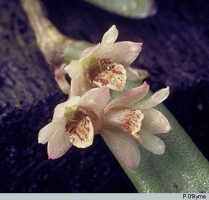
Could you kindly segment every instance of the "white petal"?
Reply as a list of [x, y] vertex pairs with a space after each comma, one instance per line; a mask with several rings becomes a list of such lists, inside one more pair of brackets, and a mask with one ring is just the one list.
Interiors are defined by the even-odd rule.
[[111, 49], [104, 54], [103, 57], [107, 58], [111, 58], [113, 61], [121, 64], [125, 66], [127, 66], [131, 64], [138, 56], [141, 51], [142, 47], [142, 43], [138, 43], [129, 41], [124, 41], [120, 42], [116, 42]]
[[144, 110], [143, 112], [144, 116], [143, 123], [143, 127], [148, 130], [155, 134], [156, 133], [166, 133], [170, 131], [171, 129], [170, 123], [169, 122], [167, 118], [159, 111], [155, 109], [151, 108], [152, 109]]
[[108, 67], [101, 72], [100, 72], [95, 76], [92, 78], [92, 82], [95, 86], [99, 87], [103, 87], [105, 86], [113, 90], [120, 91], [121, 91], [124, 89], [126, 82], [126, 71], [123, 65], [115, 63], [111, 63], [113, 64], [108, 65]]
[[72, 145], [70, 142], [68, 133], [66, 132], [65, 131], [65, 127], [66, 121], [64, 120], [62, 120], [56, 128], [53, 135], [50, 138], [48, 142], [47, 150], [48, 154], [48, 158], [51, 159], [56, 159], [60, 157], [66, 153]]
[[83, 58], [91, 56], [96, 50], [99, 46], [100, 45], [94, 45], [90, 47], [89, 47], [82, 51], [81, 56], [80, 54], [80, 58]]
[[146, 70], [131, 68], [133, 67], [128, 67], [126, 68], [127, 76], [127, 80], [134, 81], [141, 81], [145, 79], [149, 76], [149, 74]]
[[162, 102], [168, 97], [169, 93], [169, 87], [165, 87], [167, 88], [164, 88], [156, 92], [149, 98], [138, 103], [137, 104], [135, 107], [138, 109], [148, 109], [156, 106]]
[[55, 121], [60, 120], [64, 117], [64, 113], [66, 102], [67, 101], [64, 102], [59, 104], [55, 107], [53, 116], [52, 121]]
[[60, 120], [64, 118], [64, 114], [65, 114], [66, 107], [71, 107], [73, 111], [77, 111], [76, 110], [78, 107], [80, 103], [80, 97], [78, 96], [72, 96], [71, 98], [66, 101], [57, 105], [54, 110], [54, 112], [53, 116], [52, 121], [55, 121]]
[[108, 145], [114, 154], [128, 167], [133, 170], [136, 170], [139, 165], [140, 161], [140, 153], [136, 143], [134, 139], [127, 134], [124, 133], [119, 131], [112, 131], [105, 129], [104, 131], [103, 129], [103, 134], [101, 134], [105, 141]]
[[154, 154], [160, 155], [164, 154], [165, 150], [165, 144], [160, 138], [156, 136], [151, 134], [149, 131], [142, 129], [141, 133], [142, 143], [141, 143], [144, 148], [150, 151]]
[[72, 60], [70, 64], [65, 67], [65, 70], [71, 78], [71, 86], [70, 95], [73, 96], [80, 96], [86, 92], [90, 87], [87, 79], [85, 75], [83, 66], [81, 64], [78, 60]]
[[81, 96], [87, 91], [91, 88], [89, 83], [87, 79], [84, 75], [85, 74], [78, 74], [78, 75], [73, 78], [72, 77], [71, 84], [71, 90], [70, 95], [73, 96]]
[[78, 124], [75, 129], [74, 129], [69, 133], [70, 137], [70, 140], [73, 145], [79, 148], [85, 148], [90, 146], [91, 145], [92, 145], [94, 137], [94, 129], [93, 124], [90, 117], [86, 116], [78, 123]]
[[118, 35], [118, 31], [115, 25], [113, 25], [108, 31], [104, 33], [102, 40], [101, 44], [102, 43], [106, 43], [110, 44], [115, 42], [117, 39]]
[[72, 79], [78, 75], [79, 74], [83, 74], [84, 72], [83, 68], [80, 62], [78, 61], [80, 60], [72, 60], [69, 65], [67, 65], [64, 69], [68, 74], [71, 78]]
[[141, 86], [134, 88], [128, 90], [124, 92], [109, 103], [107, 107], [105, 108], [105, 112], [107, 112], [112, 109], [114, 108], [118, 108], [127, 107], [132, 104], [140, 100], [145, 96], [146, 96], [149, 90], [149, 86], [145, 81]]
[[103, 88], [94, 88], [85, 93], [81, 98], [80, 105], [82, 107], [87, 108], [87, 110], [89, 110], [95, 113], [99, 118], [103, 114], [104, 108], [107, 104], [109, 102], [110, 98], [109, 88], [105, 87], [101, 87]]
[[44, 144], [48, 142], [49, 138], [54, 134], [55, 130], [57, 124], [52, 122], [51, 122], [45, 126], [41, 129], [40, 130], [38, 136], [38, 143]]

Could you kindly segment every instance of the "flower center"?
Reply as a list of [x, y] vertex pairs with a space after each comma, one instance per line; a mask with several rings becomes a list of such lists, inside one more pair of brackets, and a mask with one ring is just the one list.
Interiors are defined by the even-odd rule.
[[144, 117], [143, 113], [141, 111], [137, 109], [126, 109], [122, 110], [119, 110], [113, 111], [108, 114], [107, 115], [107, 123], [122, 129], [124, 131], [128, 133], [138, 140], [141, 141], [140, 133], [142, 122], [142, 121]]
[[113, 90], [118, 90], [120, 91], [124, 89], [126, 81], [126, 71], [123, 65], [114, 62], [110, 59], [106, 58], [102, 59], [98, 59], [97, 62], [96, 66], [89, 72], [89, 78], [92, 84], [97, 87], [101, 87], [106, 86]]
[[73, 119], [67, 121], [65, 128], [66, 132], [70, 134], [70, 142], [75, 146], [79, 148], [85, 148], [89, 146], [93, 143], [94, 131], [93, 125], [91, 119], [87, 114], [82, 111], [77, 111], [74, 116]]
[[143, 113], [139, 110], [131, 110], [124, 118], [122, 121], [122, 127], [124, 130], [125, 131], [129, 133], [135, 138], [140, 141], [141, 141], [140, 133], [139, 135], [141, 129], [142, 121], [144, 117]]

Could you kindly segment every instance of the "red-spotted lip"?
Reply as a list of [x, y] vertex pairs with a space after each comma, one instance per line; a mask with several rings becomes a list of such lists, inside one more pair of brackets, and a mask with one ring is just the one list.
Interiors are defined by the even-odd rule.
[[76, 119], [76, 124], [73, 124], [73, 121], [67, 123], [66, 125], [66, 129], [67, 131], [70, 135], [70, 142], [75, 146], [79, 148], [85, 148], [90, 146], [91, 144], [92, 146], [94, 135], [94, 129], [92, 121], [90, 117], [82, 114], [79, 119]]
[[90, 72], [90, 76], [89, 76], [92, 83], [94, 85], [97, 87], [103, 87], [105, 86], [113, 90], [121, 91], [124, 89], [126, 81], [126, 71], [123, 65], [114, 62], [110, 59], [101, 59], [99, 60], [98, 61], [98, 67]]

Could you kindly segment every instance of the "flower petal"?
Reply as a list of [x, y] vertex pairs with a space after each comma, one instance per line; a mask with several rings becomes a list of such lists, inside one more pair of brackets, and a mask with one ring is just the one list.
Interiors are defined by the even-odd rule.
[[149, 89], [149, 86], [145, 81], [141, 86], [134, 88], [128, 90], [124, 92], [109, 103], [107, 107], [105, 108], [105, 112], [107, 112], [112, 109], [115, 108], [129, 107], [127, 106], [133, 104], [137, 101], [138, 101], [144, 97], [148, 93]]
[[99, 118], [103, 114], [104, 108], [107, 104], [109, 102], [110, 98], [109, 88], [105, 87], [101, 87], [103, 88], [94, 88], [85, 93], [81, 98], [80, 105], [81, 107], [86, 108], [91, 111], [95, 113]]
[[162, 102], [168, 97], [169, 93], [169, 87], [168, 87], [161, 89], [153, 94], [152, 96], [147, 99], [142, 101], [138, 103], [137, 103], [135, 107], [138, 109], [149, 109], [156, 106]]
[[51, 122], [49, 123], [41, 129], [40, 130], [38, 136], [38, 143], [44, 144], [48, 142], [49, 138], [54, 134], [55, 130], [57, 124], [53, 122]]
[[64, 117], [64, 113], [66, 102], [67, 101], [63, 102], [59, 104], [55, 107], [53, 117], [52, 118], [52, 122], [59, 120], [60, 120]]
[[133, 170], [136, 170], [139, 165], [140, 161], [140, 153], [136, 143], [134, 139], [127, 134], [124, 133], [119, 131], [115, 131], [104, 129], [103, 132], [102, 136], [108, 145], [109, 146], [110, 146], [113, 153], [128, 167]]
[[149, 76], [149, 74], [146, 70], [131, 68], [133, 67], [128, 67], [126, 68], [127, 76], [127, 80], [134, 81], [141, 81], [145, 79]]
[[70, 95], [73, 96], [81, 96], [87, 91], [91, 88], [89, 83], [85, 76], [83, 75], [85, 74], [78, 74], [76, 77], [72, 78], [71, 83], [71, 90]]
[[55, 121], [63, 119], [64, 115], [65, 115], [66, 107], [70, 107], [72, 112], [76, 111], [80, 103], [80, 97], [78, 96], [72, 96], [71, 98], [64, 102], [59, 104], [55, 107], [53, 116], [52, 121]]
[[95, 86], [99, 87], [103, 87], [105, 86], [113, 90], [121, 91], [124, 89], [126, 81], [126, 72], [125, 68], [121, 65], [116, 63], [111, 63], [113, 64], [108, 65], [108, 67], [101, 72], [97, 73], [95, 77], [94, 75], [92, 82]]
[[90, 117], [86, 116], [78, 123], [78, 124], [75, 129], [73, 129], [70, 133], [70, 142], [75, 146], [79, 148], [85, 148], [90, 146], [91, 144], [92, 146], [94, 135], [94, 131], [93, 124]]
[[141, 133], [142, 143], [141, 143], [144, 148], [150, 151], [155, 154], [160, 155], [164, 154], [165, 150], [165, 143], [158, 137], [154, 135], [153, 135], [148, 131], [144, 129], [142, 129]]
[[80, 58], [83, 58], [91, 56], [93, 53], [94, 55], [94, 53], [97, 49], [99, 46], [99, 44], [95, 45], [94, 45], [83, 50], [80, 56]]
[[105, 117], [106, 121], [104, 122], [108, 125], [115, 126], [119, 128], [133, 136], [137, 138], [140, 138], [139, 132], [141, 129], [141, 127], [142, 121], [144, 117], [143, 113], [139, 110], [127, 109], [123, 109], [125, 110], [120, 110], [109, 112]]
[[115, 62], [119, 63], [125, 66], [127, 66], [131, 64], [138, 56], [142, 49], [142, 43], [133, 42], [129, 41], [123, 41], [121, 42], [116, 42], [109, 51], [108, 51], [102, 56], [105, 58], [110, 58]]
[[117, 39], [118, 35], [118, 31], [115, 25], [114, 25], [110, 27], [108, 31], [104, 33], [101, 43], [106, 43], [110, 44], [114, 43]]
[[73, 96], [80, 96], [86, 92], [86, 91], [90, 89], [90, 86], [85, 74], [84, 68], [80, 62], [78, 61], [80, 60], [72, 60], [70, 64], [65, 67], [65, 70], [71, 78], [71, 86], [70, 95]]
[[65, 127], [66, 121], [64, 120], [60, 120], [62, 121], [57, 122], [57, 125], [55, 131], [54, 129], [54, 133], [50, 138], [48, 142], [47, 150], [48, 154], [48, 158], [51, 159], [56, 159], [60, 157], [66, 153], [72, 145], [70, 142], [69, 137], [69, 136], [65, 131]]
[[143, 127], [148, 130], [155, 134], [156, 133], [166, 133], [170, 131], [171, 129], [170, 123], [169, 122], [167, 118], [159, 111], [155, 109], [151, 108], [152, 109], [144, 110], [143, 112], [144, 116], [143, 123]]
[[72, 79], [78, 75], [79, 74], [83, 74], [84, 72], [83, 68], [79, 61], [80, 60], [72, 60], [64, 69], [68, 74], [71, 78]]
[[90, 89], [90, 87], [87, 79], [85, 75], [84, 69], [80, 62], [77, 60], [72, 60], [70, 64], [65, 67], [65, 70], [71, 78], [71, 86], [70, 95], [73, 96], [80, 96], [86, 92], [86, 91]]

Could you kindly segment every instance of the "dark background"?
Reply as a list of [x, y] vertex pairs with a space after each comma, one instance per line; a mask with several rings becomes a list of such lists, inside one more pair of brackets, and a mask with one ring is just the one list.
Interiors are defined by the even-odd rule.
[[[39, 129], [49, 122], [55, 105], [66, 98], [59, 90], [47, 65], [36, 44], [34, 36], [18, 0], [0, 0], [0, 131], [0, 192], [137, 192], [131, 183], [99, 136], [95, 140], [94, 145], [87, 149], [81, 150], [73, 148], [62, 158], [52, 161], [47, 159], [46, 146], [37, 144], [37, 134]], [[208, 93], [209, 81], [209, 2], [205, 0], [166, 0], [158, 0], [158, 13], [153, 17], [146, 19], [130, 19], [114, 15], [78, 0], [65, 1], [61, 0], [43, 0], [51, 20], [63, 33], [73, 38], [85, 40], [95, 43], [100, 41], [102, 34], [114, 23], [120, 31], [119, 40], [128, 40], [144, 42], [143, 50], [140, 56], [133, 65], [149, 71], [151, 75], [148, 80], [153, 91], [169, 85], [171, 89], [171, 94], [165, 104], [178, 120], [207, 159], [209, 159], [209, 151], [208, 147], [209, 137], [209, 97]]]

